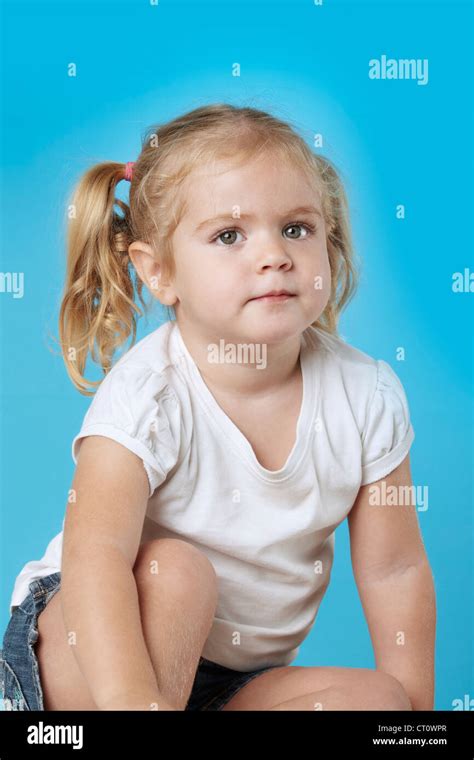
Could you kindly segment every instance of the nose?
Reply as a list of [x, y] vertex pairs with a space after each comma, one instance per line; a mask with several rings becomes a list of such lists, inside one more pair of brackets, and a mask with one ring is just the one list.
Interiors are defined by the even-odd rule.
[[259, 245], [259, 253], [257, 256], [257, 270], [262, 271], [266, 269], [273, 269], [277, 270], [281, 269], [286, 270], [292, 267], [292, 262], [284, 247], [281, 243], [269, 242], [266, 244], [264, 243]]

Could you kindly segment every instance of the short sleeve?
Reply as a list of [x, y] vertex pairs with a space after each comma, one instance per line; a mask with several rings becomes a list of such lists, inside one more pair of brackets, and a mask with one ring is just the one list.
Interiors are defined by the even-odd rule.
[[175, 465], [178, 459], [180, 447], [180, 411], [179, 400], [162, 373], [157, 372], [149, 367], [137, 365], [133, 366], [114, 367], [104, 379], [98, 389], [84, 418], [82, 426], [72, 443], [72, 458], [76, 465], [81, 440], [88, 435], [99, 435], [111, 438], [117, 441], [141, 458], [148, 477], [151, 497], [158, 486], [164, 482], [168, 473]]
[[415, 436], [411, 422], [407, 398], [401, 382], [394, 370], [384, 360], [377, 360], [377, 376], [375, 389], [369, 404], [366, 423], [362, 441], [362, 486], [380, 479], [387, 475], [402, 462], [409, 450]]

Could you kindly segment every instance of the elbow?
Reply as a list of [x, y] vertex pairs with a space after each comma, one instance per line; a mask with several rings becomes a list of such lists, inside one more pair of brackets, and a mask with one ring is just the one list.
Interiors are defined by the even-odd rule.
[[412, 577], [418, 577], [424, 575], [433, 583], [434, 581], [432, 570], [425, 553], [422, 557], [409, 558], [392, 563], [384, 563], [376, 567], [372, 567], [363, 571], [358, 570], [354, 570], [354, 576], [358, 585], [370, 584], [395, 580], [402, 580]]

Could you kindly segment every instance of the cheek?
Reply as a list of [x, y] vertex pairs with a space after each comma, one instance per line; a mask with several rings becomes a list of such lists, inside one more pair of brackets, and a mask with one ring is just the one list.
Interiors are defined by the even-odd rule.
[[182, 290], [185, 290], [190, 295], [205, 292], [212, 283], [215, 268], [206, 256], [199, 250], [199, 246], [184, 249], [176, 266], [177, 278]]
[[226, 293], [228, 297], [237, 290], [245, 279], [245, 270], [242, 264], [235, 258], [233, 261], [229, 258], [224, 258], [225, 254], [222, 254], [222, 258], [217, 257], [210, 260], [206, 260], [202, 273], [206, 281], [206, 287], [211, 290], [217, 289], [222, 293]]
[[319, 298], [318, 300], [329, 297], [331, 286], [331, 274], [328, 256], [326, 251], [321, 251], [308, 261], [305, 270], [305, 275], [304, 279], [306, 284], [305, 290], [310, 296]]

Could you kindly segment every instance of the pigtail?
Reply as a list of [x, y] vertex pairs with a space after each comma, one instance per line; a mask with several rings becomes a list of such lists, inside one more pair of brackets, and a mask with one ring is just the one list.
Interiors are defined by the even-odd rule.
[[[59, 319], [59, 332], [61, 348], [67, 371], [73, 383], [83, 395], [94, 395], [87, 388], [98, 386], [101, 381], [87, 381], [84, 374], [88, 354], [101, 366], [105, 375], [111, 369], [114, 351], [132, 335], [132, 345], [136, 339], [136, 319], [144, 314], [134, 301], [135, 288], [142, 304], [146, 308], [142, 295], [142, 283], [138, 277], [133, 277], [127, 249], [133, 239], [129, 206], [115, 197], [116, 184], [124, 178], [125, 163], [105, 162], [96, 165], [86, 172], [75, 187], [69, 208], [66, 278]], [[124, 214], [119, 215], [114, 208], [116, 204]]]

